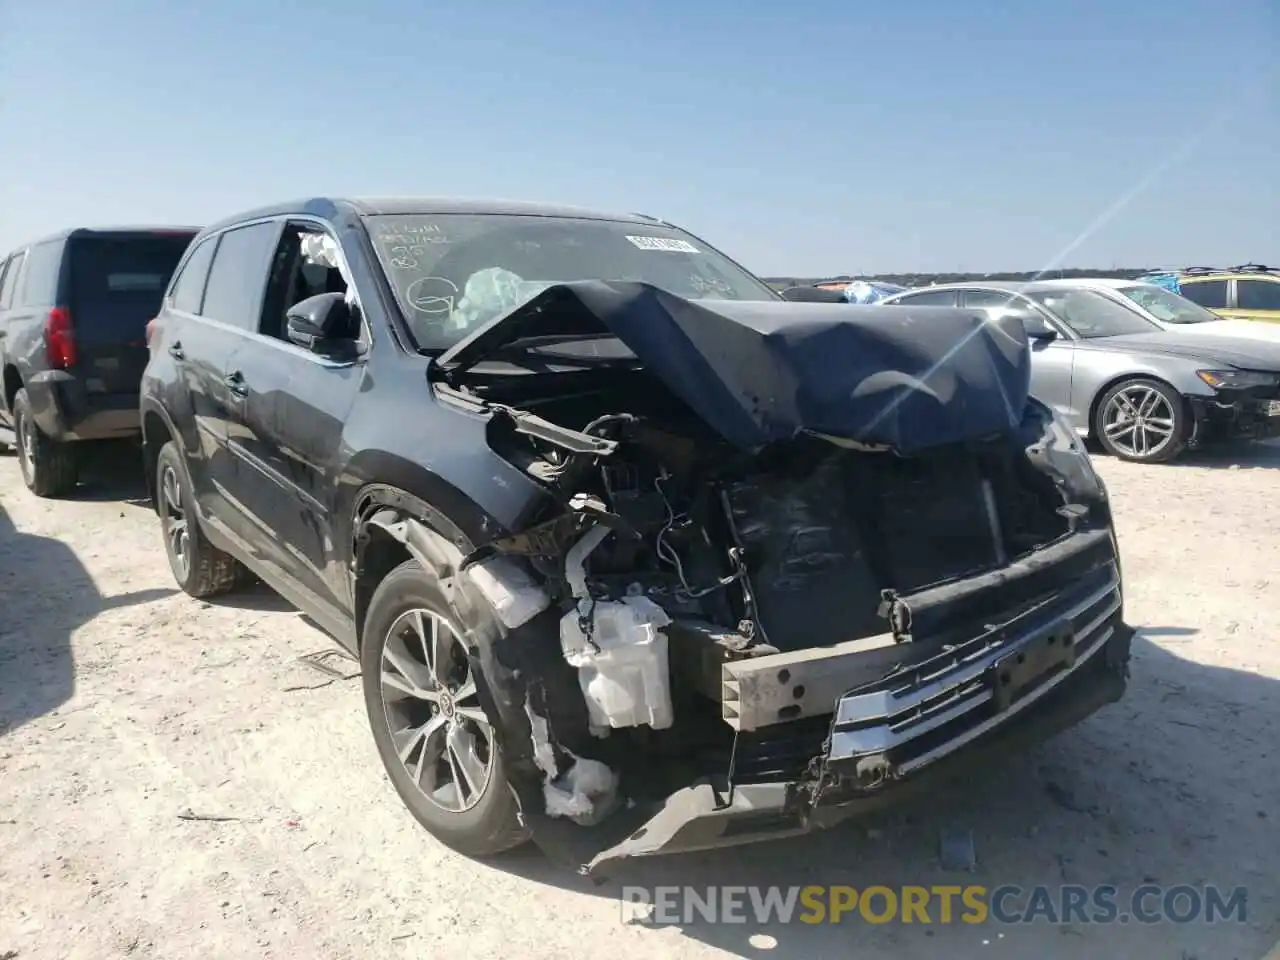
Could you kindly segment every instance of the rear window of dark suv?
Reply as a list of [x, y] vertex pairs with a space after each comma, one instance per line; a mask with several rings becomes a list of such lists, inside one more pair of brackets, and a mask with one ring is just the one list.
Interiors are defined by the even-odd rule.
[[176, 233], [104, 234], [76, 237], [69, 242], [69, 270], [72, 314], [79, 316], [87, 310], [94, 314], [95, 325], [105, 333], [110, 329], [121, 334], [136, 334], [160, 308], [164, 292], [177, 265], [195, 233]]

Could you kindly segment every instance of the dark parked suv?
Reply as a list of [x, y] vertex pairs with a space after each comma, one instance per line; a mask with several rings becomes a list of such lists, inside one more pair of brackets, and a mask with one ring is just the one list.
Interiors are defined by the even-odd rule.
[[204, 230], [178, 268], [152, 332], [142, 398], [145, 460], [174, 577], [194, 597], [229, 591], [248, 569], [320, 623], [361, 662], [364, 698], [378, 751], [402, 800], [430, 832], [467, 855], [489, 855], [529, 838], [592, 871], [623, 857], [736, 843], [819, 827], [970, 767], [982, 756], [1053, 734], [1123, 694], [1132, 631], [1123, 620], [1120, 568], [1107, 494], [1070, 427], [1029, 395], [1030, 354], [1022, 325], [934, 307], [924, 323], [911, 308], [788, 302], [704, 241], [660, 220], [529, 205], [413, 200], [315, 200], [255, 211]]
[[164, 289], [197, 228], [75, 229], [17, 249], [0, 262], [0, 367], [3, 371], [3, 402], [0, 406], [0, 443], [16, 446], [25, 484], [39, 496], [60, 496], [76, 486], [78, 470], [76, 441], [129, 437], [138, 435], [138, 389], [146, 362], [145, 327], [158, 310]]

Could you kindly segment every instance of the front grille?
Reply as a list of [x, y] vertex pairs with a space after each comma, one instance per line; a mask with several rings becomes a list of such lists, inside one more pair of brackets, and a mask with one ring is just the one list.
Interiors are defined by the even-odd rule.
[[731, 779], [735, 784], [745, 784], [796, 780], [803, 776], [813, 759], [822, 756], [830, 730], [832, 716], [828, 714], [791, 721], [737, 734], [734, 746]]
[[[881, 757], [897, 775], [905, 774], [959, 748], [1031, 701], [1099, 650], [1114, 631], [1121, 604], [1118, 570], [1110, 562], [1070, 590], [942, 654], [888, 678], [855, 689], [838, 702], [829, 755], [833, 763], [852, 763], [867, 757]], [[1067, 627], [1074, 642], [1067, 648], [1060, 645], [1068, 641]]]

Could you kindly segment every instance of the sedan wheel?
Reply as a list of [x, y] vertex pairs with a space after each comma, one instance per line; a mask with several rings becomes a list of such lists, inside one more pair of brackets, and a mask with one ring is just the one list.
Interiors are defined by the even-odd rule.
[[380, 678], [384, 715], [397, 755], [412, 782], [428, 801], [448, 813], [460, 813], [477, 805], [491, 781], [494, 751], [491, 727], [476, 697], [476, 685], [466, 657], [453, 626], [430, 610], [416, 608], [401, 614], [390, 627], [383, 646]]
[[1186, 447], [1186, 417], [1182, 398], [1168, 386], [1157, 381], [1144, 379], [1123, 382], [1110, 389], [1099, 405], [1095, 426], [1099, 442], [1111, 454], [1129, 461], [1155, 463], [1171, 460]]

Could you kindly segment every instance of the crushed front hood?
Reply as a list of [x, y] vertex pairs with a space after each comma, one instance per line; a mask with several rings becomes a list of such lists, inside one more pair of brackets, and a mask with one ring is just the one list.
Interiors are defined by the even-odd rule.
[[[743, 450], [753, 451], [805, 431], [865, 443], [887, 445], [903, 454], [1016, 428], [1021, 422], [1029, 391], [1030, 357], [1022, 324], [1015, 319], [989, 320], [980, 312], [932, 307], [918, 311], [904, 306], [856, 306], [775, 301], [689, 301], [643, 283], [587, 281], [556, 285], [478, 330], [435, 360], [436, 369], [451, 377], [484, 362], [500, 359], [514, 346], [544, 338], [615, 338], [718, 433]], [[617, 351], [596, 348], [592, 352], [616, 357]]]

